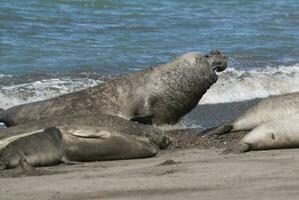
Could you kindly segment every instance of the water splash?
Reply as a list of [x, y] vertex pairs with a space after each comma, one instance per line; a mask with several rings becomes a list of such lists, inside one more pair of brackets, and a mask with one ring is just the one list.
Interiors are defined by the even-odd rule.
[[268, 67], [249, 70], [238, 70], [234, 68], [229, 68], [224, 72], [220, 74], [218, 80], [208, 91], [201, 100], [199, 104], [210, 104], [221, 103], [234, 102], [248, 100], [258, 98], [263, 98], [272, 95], [276, 95], [299, 91], [299, 63], [294, 65], [290, 66]]

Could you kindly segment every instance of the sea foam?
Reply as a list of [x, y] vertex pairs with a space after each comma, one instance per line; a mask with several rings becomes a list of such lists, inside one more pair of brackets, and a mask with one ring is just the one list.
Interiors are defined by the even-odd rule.
[[[233, 102], [248, 100], [258, 98], [263, 98], [272, 95], [276, 95], [299, 91], [299, 64], [289, 66], [269, 67], [246, 70], [241, 70], [231, 67], [227, 68], [224, 72], [220, 73], [218, 81], [210, 88], [200, 101], [199, 104], [211, 104]], [[88, 78], [51, 78], [43, 80], [20, 84], [0, 86], [0, 108], [6, 108], [20, 104], [47, 99], [71, 92], [83, 89], [103, 83], [103, 80]], [[4, 78], [3, 74], [0, 79]]]
[[53, 78], [49, 79], [43, 80], [33, 82], [7, 86], [0, 87], [0, 108], [6, 108], [17, 105], [25, 103], [43, 100], [51, 98], [68, 93], [76, 91], [97, 85], [103, 82], [102, 80], [98, 80], [87, 78]]
[[248, 100], [258, 98], [263, 98], [272, 95], [276, 95], [299, 91], [299, 63], [294, 65], [290, 66], [268, 67], [249, 70], [238, 70], [234, 68], [229, 68], [223, 73], [219, 74], [219, 78], [217, 82], [211, 87], [199, 102], [201, 104], [211, 104], [233, 102]]

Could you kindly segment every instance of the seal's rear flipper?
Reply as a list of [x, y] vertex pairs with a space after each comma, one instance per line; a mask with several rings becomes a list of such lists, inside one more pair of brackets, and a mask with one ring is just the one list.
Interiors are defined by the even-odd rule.
[[131, 121], [133, 121], [138, 122], [144, 124], [152, 124], [152, 122], [153, 114], [149, 114], [151, 115], [144, 115], [136, 116], [132, 118], [131, 117]]
[[229, 124], [225, 124], [223, 125], [218, 126], [211, 128], [207, 129], [199, 133], [199, 135], [205, 136], [216, 135], [221, 135], [229, 133], [233, 128], [233, 126]]
[[242, 142], [241, 142], [237, 144], [232, 147], [226, 149], [221, 153], [226, 154], [239, 154], [244, 153], [250, 151], [250, 145]]
[[6, 111], [4, 109], [0, 108], [0, 122], [3, 122], [4, 119], [2, 118], [4, 118], [3, 113]]

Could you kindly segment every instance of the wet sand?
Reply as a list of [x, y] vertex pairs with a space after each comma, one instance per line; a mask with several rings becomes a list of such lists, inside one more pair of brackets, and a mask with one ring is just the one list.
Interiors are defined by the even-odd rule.
[[178, 199], [282, 199], [297, 199], [299, 192], [299, 164], [298, 149], [252, 152], [239, 155], [226, 155], [220, 154], [222, 149], [211, 149], [205, 150], [193, 148], [179, 151], [167, 151], [154, 158], [145, 159], [84, 163], [68, 166], [63, 165], [40, 169], [51, 174], [40, 176], [32, 176], [13, 178], [0, 178], [0, 185], [1, 199], [36, 199], [40, 200], [47, 199], [67, 200], [94, 199], [167, 199], [173, 200]]
[[[219, 137], [199, 137], [199, 129], [189, 129], [187, 130], [177, 130], [168, 132], [174, 139], [174, 143], [167, 149], [162, 151], [154, 158], [130, 160], [112, 161], [81, 163], [74, 165], [63, 165], [33, 169], [27, 169], [28, 173], [24, 175], [20, 169], [1, 171], [0, 176], [0, 199], [36, 199], [40, 200], [47, 199], [69, 200], [90, 199], [177, 199], [285, 199], [297, 199], [299, 192], [299, 149], [278, 150], [251, 152], [244, 154], [234, 154], [226, 155], [221, 153], [224, 149], [238, 142], [245, 133], [241, 132], [232, 133]], [[207, 106], [200, 112], [212, 113], [211, 109], [219, 112], [213, 116], [219, 116], [225, 121], [230, 121], [230, 118], [223, 118], [223, 116], [232, 116], [232, 112], [225, 112], [234, 109], [241, 113], [240, 105], [245, 109], [245, 104], [228, 104], [222, 105]], [[201, 120], [208, 120], [208, 114], [206, 119], [201, 115]], [[218, 108], [227, 109], [225, 111]]]

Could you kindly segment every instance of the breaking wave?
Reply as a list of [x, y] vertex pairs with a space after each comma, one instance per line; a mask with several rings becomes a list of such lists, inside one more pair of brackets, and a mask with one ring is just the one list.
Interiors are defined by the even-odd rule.
[[[283, 94], [291, 92], [299, 91], [299, 63], [291, 66], [267, 67], [261, 69], [241, 70], [230, 67], [226, 71], [221, 73], [218, 80], [208, 91], [201, 100], [199, 104], [210, 104], [234, 102], [266, 97], [270, 95], [274, 95]], [[76, 91], [102, 83], [105, 80], [89, 78], [52, 78], [25, 83], [19, 84], [9, 84], [9, 81], [13, 79], [13, 76], [0, 74], [0, 108], [5, 108], [24, 103], [47, 99], [53, 97], [71, 92]], [[3, 84], [4, 81], [7, 84]]]
[[218, 80], [208, 91], [201, 100], [199, 104], [211, 104], [233, 102], [248, 100], [258, 98], [263, 98], [272, 95], [276, 95], [299, 91], [299, 63], [294, 65], [290, 66], [268, 67], [249, 70], [238, 70], [234, 68], [229, 68], [224, 72], [220, 74]]
[[87, 88], [88, 87], [94, 86], [103, 82], [102, 80], [96, 80], [88, 78], [77, 78], [73, 79], [69, 78], [52, 78], [50, 79], [42, 80], [29, 83], [26, 83], [8, 86], [2, 86], [0, 89], [0, 108], [6, 108], [20, 104], [47, 99], [53, 97]]

